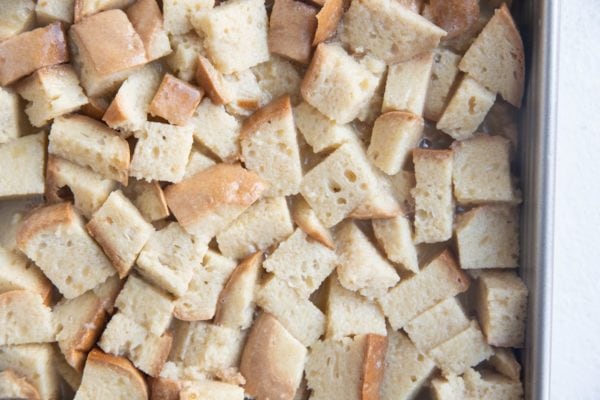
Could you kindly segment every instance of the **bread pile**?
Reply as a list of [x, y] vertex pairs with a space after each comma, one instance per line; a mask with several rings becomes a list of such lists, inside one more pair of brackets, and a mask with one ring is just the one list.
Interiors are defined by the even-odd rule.
[[528, 290], [519, 276], [519, 190], [511, 173], [516, 144], [515, 112], [522, 102], [524, 81], [523, 43], [506, 4], [488, 0], [279, 0], [270, 5], [260, 0], [24, 0], [2, 2], [0, 15], [0, 398], [85, 399], [330, 400], [396, 400], [424, 396], [439, 399], [522, 399], [521, 368], [513, 349], [523, 348]]

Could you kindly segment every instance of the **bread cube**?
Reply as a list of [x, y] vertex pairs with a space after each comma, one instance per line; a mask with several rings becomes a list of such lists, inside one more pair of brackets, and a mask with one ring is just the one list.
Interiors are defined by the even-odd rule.
[[66, 24], [72, 24], [74, 19], [74, 6], [75, 0], [46, 0], [40, 1], [35, 5], [35, 14], [37, 23], [42, 26], [50, 24], [54, 22], [62, 22]]
[[[83, 86], [88, 96], [92, 97], [106, 94], [112, 91], [140, 66], [148, 61], [142, 40], [138, 35], [124, 12], [118, 9], [101, 12], [84, 19], [70, 27], [71, 52]], [[105, 40], [97, 40], [101, 37]]]
[[37, 293], [24, 290], [13, 290], [0, 294], [0, 346], [30, 343], [54, 342], [55, 338], [56, 330], [53, 319], [52, 310], [43, 303], [43, 298]]
[[200, 265], [192, 266], [192, 278], [186, 292], [175, 301], [175, 306], [174, 313], [175, 317], [181, 320], [190, 321], [209, 320], [214, 317], [216, 310], [219, 296], [236, 266], [236, 262], [217, 253], [212, 250], [208, 250], [204, 255]]
[[438, 48], [434, 50], [433, 60], [423, 112], [423, 116], [428, 119], [434, 121], [438, 121], [443, 113], [450, 96], [453, 85], [459, 72], [458, 65], [462, 57], [448, 49]]
[[471, 76], [494, 93], [499, 93], [507, 101], [516, 107], [520, 107], [524, 89], [525, 65], [523, 43], [519, 32], [507, 6], [502, 4], [495, 12], [493, 16], [467, 51], [459, 64], [459, 68]]
[[277, 249], [267, 258], [263, 264], [265, 270], [273, 273], [288, 285], [296, 290], [300, 296], [306, 298], [319, 287], [322, 282], [328, 277], [335, 267], [336, 263], [336, 254], [330, 249], [318, 242], [311, 240], [301, 229], [297, 229], [285, 241], [281, 242]]
[[232, 99], [225, 107], [228, 113], [241, 117], [245, 117], [249, 116], [263, 106], [267, 104], [269, 97], [264, 94], [259, 86], [257, 78], [250, 68], [245, 70], [224, 76], [232, 93]]
[[413, 160], [415, 167], [416, 187], [410, 191], [415, 200], [415, 243], [431, 243], [447, 241], [452, 235], [452, 228], [454, 212], [454, 203], [452, 195], [452, 176], [453, 156], [452, 151], [446, 150], [413, 149]]
[[269, 20], [269, 32], [268, 37], [269, 51], [303, 64], [307, 64], [310, 60], [312, 49], [313, 39], [317, 25], [316, 14], [317, 16], [317, 9], [307, 4], [293, 0], [275, 0]]
[[300, 74], [293, 63], [272, 53], [269, 60], [255, 66], [251, 70], [257, 80], [258, 85], [262, 92], [263, 100], [266, 103], [274, 99], [280, 98], [285, 95], [289, 95], [293, 104], [298, 104], [300, 96], [300, 86], [302, 78]]
[[194, 29], [191, 23], [192, 16], [198, 11], [205, 9], [212, 9], [216, 1], [212, 0], [163, 0], [164, 29], [172, 36], [175, 35], [183, 35]]
[[362, 231], [352, 222], [348, 221], [343, 223], [339, 228], [336, 234], [338, 260], [337, 273], [341, 284], [346, 288], [369, 298], [379, 297], [387, 292], [388, 288], [395, 286], [400, 279], [394, 268], [377, 250]]
[[470, 277], [460, 269], [448, 250], [445, 250], [431, 261], [417, 274], [402, 280], [399, 284], [378, 300], [391, 326], [397, 330], [402, 328], [413, 319], [431, 307], [444, 300], [466, 291], [470, 284]]
[[39, 294], [43, 300], [43, 304], [49, 304], [52, 290], [52, 286], [50, 282], [38, 268], [23, 255], [0, 246], [0, 293], [16, 290], [26, 290], [30, 292]]
[[186, 34], [177, 35], [173, 35], [169, 37], [173, 52], [165, 58], [166, 63], [179, 78], [189, 82], [193, 79], [196, 73], [198, 65], [198, 55], [207, 56], [203, 44], [205, 40], [193, 31]]
[[271, 187], [265, 192], [265, 196], [284, 196], [299, 193], [302, 176], [302, 170], [290, 98], [286, 96], [272, 102], [255, 113], [243, 123], [240, 136], [242, 155], [246, 168], [257, 173]]
[[387, 177], [386, 181], [388, 182], [390, 190], [394, 196], [406, 212], [414, 209], [414, 200], [411, 194], [411, 190], [416, 186], [415, 173], [412, 171], [401, 171], [394, 175]]
[[208, 381], [195, 382], [183, 388], [180, 393], [178, 398], [182, 400], [191, 400], [196, 399], [215, 400], [223, 399], [234, 400], [244, 400], [244, 389], [236, 385], [218, 381], [214, 381], [206, 380]]
[[432, 67], [434, 53], [430, 51], [418, 55], [413, 58], [403, 62], [391, 65], [388, 71], [382, 107], [383, 112], [396, 110], [401, 111], [406, 111], [421, 116], [423, 113]]
[[511, 349], [499, 348], [494, 348], [494, 355], [489, 359], [489, 363], [492, 365], [495, 370], [504, 376], [515, 382], [519, 382], [521, 373], [521, 366], [517, 360], [514, 353]]
[[195, 76], [198, 83], [205, 91], [215, 105], [222, 105], [231, 102], [233, 97], [232, 89], [224, 77], [213, 65], [207, 58], [200, 54], [198, 56], [198, 65]]
[[42, 207], [30, 214], [20, 227], [17, 236], [17, 244], [20, 250], [36, 263], [45, 274], [67, 299], [76, 297], [102, 283], [110, 276], [116, 272], [111, 263], [98, 246], [86, 232], [81, 218], [75, 211], [70, 203], [60, 203], [55, 205]]
[[276, 276], [272, 276], [269, 280], [262, 285], [257, 294], [256, 303], [265, 311], [271, 314], [298, 340], [305, 346], [310, 346], [318, 340], [321, 335], [325, 332], [325, 317], [321, 311], [309, 300], [300, 296], [297, 292]]
[[74, 19], [75, 23], [79, 22], [83, 19], [89, 16], [99, 13], [99, 12], [114, 9], [125, 8], [135, 2], [135, 0], [75, 0], [74, 9]]
[[31, 29], [35, 22], [35, 16], [34, 9], [36, 6], [34, 0], [23, 0], [21, 1], [11, 1], [3, 2], [2, 7], [2, 12], [0, 16], [0, 42], [24, 31]]
[[445, 31], [435, 25], [418, 14], [408, 9], [398, 2], [390, 0], [353, 0], [349, 9], [344, 16], [343, 27], [341, 34], [342, 41], [350, 46], [353, 51], [367, 51], [389, 64], [397, 63], [408, 60], [419, 54], [432, 50], [438, 46], [440, 39], [446, 35]]
[[385, 357], [384, 375], [381, 387], [380, 396], [381, 400], [394, 400], [398, 399], [411, 398], [417, 394], [435, 369], [435, 365], [431, 359], [420, 353], [414, 345], [404, 333], [394, 330], [390, 330], [387, 335], [388, 341], [387, 351]]
[[304, 199], [300, 195], [294, 202], [292, 209], [292, 218], [295, 224], [301, 229], [310, 237], [315, 240], [332, 249], [336, 248], [331, 233], [327, 228], [325, 228], [312, 209]]
[[45, 151], [47, 141], [47, 137], [44, 131], [36, 134], [20, 137], [9, 142], [0, 144], [0, 170], [5, 171], [11, 171], [11, 173], [0, 174], [0, 199], [40, 195], [44, 193], [44, 173]]
[[451, 400], [464, 399], [468, 394], [464, 380], [461, 376], [451, 375], [447, 375], [443, 377], [437, 377], [431, 380], [431, 392], [436, 400]]
[[2, 110], [0, 113], [0, 144], [4, 143], [22, 136], [23, 132], [21, 125], [21, 108], [19, 102], [19, 97], [11, 89], [0, 87], [0, 109]]
[[131, 179], [127, 187], [123, 188], [123, 193], [129, 198], [139, 211], [144, 218], [150, 222], [154, 222], [165, 218], [169, 216], [169, 212], [163, 190], [157, 181], [148, 182], [143, 180]]
[[153, 232], [141, 251], [137, 259], [136, 264], [138, 271], [151, 282], [177, 296], [184, 296], [194, 273], [194, 269], [198, 268], [206, 251], [206, 245], [187, 233], [178, 223], [172, 222], [160, 231]]
[[480, 372], [469, 368], [464, 375], [464, 383], [471, 398], [483, 398], [493, 400], [507, 399], [508, 400], [517, 400], [522, 399], [524, 394], [522, 384], [518, 381], [513, 381], [493, 372], [484, 370]]
[[39, 394], [40, 399], [56, 399], [60, 398], [60, 382], [59, 377], [55, 368], [56, 357], [54, 347], [49, 343], [41, 344], [30, 344], [0, 347], [0, 370], [4, 370], [11, 369], [19, 376], [23, 377], [33, 385]]
[[0, 372], [0, 392], [2, 396], [8, 398], [39, 399], [39, 395], [38, 391], [27, 379], [16, 374], [11, 369], [7, 369]]
[[495, 101], [496, 95], [485, 88], [469, 76], [465, 75], [445, 108], [438, 121], [436, 127], [451, 136], [457, 140], [462, 140], [470, 138], [482, 122]]
[[92, 119], [81, 115], [69, 115], [56, 118], [53, 122], [49, 138], [48, 152], [80, 165], [91, 169], [107, 178], [116, 180], [125, 185], [127, 184], [130, 158], [130, 152], [128, 143], [117, 135], [115, 131]]
[[325, 115], [340, 124], [345, 124], [356, 118], [372, 97], [379, 83], [379, 78], [367, 68], [345, 52], [343, 48], [336, 44], [328, 44], [322, 43], [317, 48], [302, 82], [301, 91], [304, 100]]
[[75, 396], [76, 400], [90, 400], [96, 398], [117, 398], [124, 396], [133, 400], [140, 400], [148, 398], [148, 392], [146, 383], [143, 375], [125, 358], [113, 356], [95, 349], [88, 355], [88, 361], [85, 368], [81, 385]]
[[400, 214], [402, 211], [392, 192], [387, 175], [374, 167], [370, 167], [375, 178], [374, 185], [367, 195], [366, 199], [348, 215], [350, 218], [366, 220], [373, 219], [385, 219], [394, 217]]
[[317, 45], [320, 43], [325, 41], [336, 34], [339, 23], [341, 20], [344, 13], [345, 3], [341, 0], [320, 0], [313, 2], [322, 6], [317, 15], [316, 14], [317, 22], [317, 27], [314, 36], [313, 45]]
[[477, 290], [477, 313], [488, 343], [492, 345], [506, 347], [522, 347], [524, 342], [525, 328], [525, 321], [527, 313], [527, 302], [528, 290], [522, 280], [512, 272], [506, 271], [482, 271], [479, 276]]
[[510, 172], [510, 143], [505, 137], [481, 135], [473, 139], [454, 143], [452, 147], [454, 158], [452, 177], [454, 185], [454, 194], [459, 204], [469, 204], [505, 202], [518, 202], [512, 183]]
[[415, 273], [419, 273], [419, 268], [416, 248], [412, 238], [412, 231], [411, 224], [407, 217], [403, 215], [399, 215], [388, 219], [378, 219], [372, 221], [373, 231], [378, 242], [383, 248], [388, 259], [396, 263], [401, 264], [404, 269]]
[[307, 143], [310, 145], [315, 153], [326, 151], [334, 150], [342, 144], [355, 140], [355, 134], [352, 128], [348, 125], [342, 125], [338, 124], [322, 114], [306, 102], [303, 102], [294, 108], [294, 120], [298, 129], [302, 134]]
[[203, 91], [183, 81], [176, 78], [172, 75], [167, 73], [164, 77], [149, 106], [148, 111], [151, 115], [161, 117], [165, 119], [172, 124], [179, 125], [185, 125], [194, 112], [204, 95]]
[[61, 23], [54, 23], [44, 27], [35, 29], [9, 38], [0, 43], [0, 56], [4, 61], [0, 66], [0, 85], [6, 86], [31, 73], [40, 68], [62, 63], [69, 61], [69, 54], [67, 49], [66, 40]]
[[172, 52], [168, 36], [163, 27], [163, 18], [159, 7], [156, 0], [138, 0], [126, 9], [127, 16], [143, 43], [148, 61], [151, 61], [162, 57]]

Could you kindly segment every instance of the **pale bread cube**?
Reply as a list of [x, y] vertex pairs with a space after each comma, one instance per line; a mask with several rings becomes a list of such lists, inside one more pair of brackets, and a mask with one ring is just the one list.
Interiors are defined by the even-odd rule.
[[148, 112], [153, 116], [162, 118], [175, 125], [186, 125], [199, 104], [204, 95], [204, 91], [181, 80], [168, 73], [164, 76], [148, 108]]
[[367, 51], [389, 64], [397, 63], [408, 60], [419, 54], [432, 50], [438, 46], [440, 39], [446, 35], [445, 31], [418, 14], [406, 8], [399, 2], [391, 0], [353, 0], [349, 9], [344, 16], [341, 40], [354, 50], [362, 52]]
[[251, 70], [257, 79], [258, 85], [262, 92], [264, 102], [269, 102], [270, 100], [279, 98], [285, 95], [289, 95], [293, 104], [297, 104], [300, 97], [300, 88], [302, 77], [292, 62], [284, 59], [272, 53], [269, 60], [254, 66]]
[[367, 126], [371, 125], [375, 119], [379, 116], [381, 112], [386, 80], [387, 67], [386, 63], [369, 54], [358, 54], [354, 56], [362, 66], [366, 67], [377, 79], [377, 83], [375, 91], [371, 97], [363, 107], [357, 117], [358, 120], [367, 124]]
[[132, 274], [128, 278], [123, 288], [116, 299], [115, 306], [119, 309], [120, 313], [137, 323], [144, 329], [158, 336], [162, 335], [166, 330], [171, 322], [174, 305], [172, 297], [165, 292], [149, 284], [137, 276]]
[[17, 138], [23, 134], [21, 123], [21, 109], [18, 95], [12, 90], [8, 88], [0, 87], [0, 109], [2, 110], [0, 113], [0, 144], [4, 143]]
[[329, 279], [326, 310], [327, 319], [326, 336], [327, 339], [341, 339], [342, 337], [372, 333], [386, 336], [386, 330], [385, 317], [377, 304], [373, 301], [343, 287], [336, 276], [332, 275]]
[[331, 120], [309, 104], [305, 102], [301, 102], [298, 106], [294, 107], [294, 119], [296, 126], [303, 136], [306, 141], [312, 148], [315, 153], [326, 151], [334, 150], [343, 144], [355, 140], [355, 134], [352, 128], [348, 125], [341, 125]]
[[126, 10], [127, 15], [137, 33], [138, 33], [146, 51], [148, 62], [162, 57], [172, 52], [167, 34], [163, 27], [163, 17], [156, 0], [136, 0], [134, 4], [130, 5]]
[[265, 270], [274, 274], [292, 288], [295, 289], [300, 296], [306, 298], [320, 286], [323, 281], [328, 277], [335, 268], [337, 259], [335, 252], [318, 242], [311, 239], [300, 229], [296, 229], [285, 241], [281, 242], [275, 251], [267, 258], [263, 264]]
[[305, 298], [300, 297], [297, 292], [277, 277], [273, 276], [259, 289], [256, 300], [257, 305], [267, 312], [271, 314], [297, 339], [305, 346], [310, 346], [314, 344], [325, 331], [326, 320], [323, 314], [312, 302]]
[[292, 209], [292, 218], [295, 224], [313, 239], [334, 250], [335, 246], [333, 241], [333, 237], [330, 231], [325, 227], [323, 225], [312, 208], [308, 204], [303, 197], [300, 196], [295, 199]]
[[137, 208], [118, 190], [111, 193], [104, 203], [92, 216], [86, 227], [91, 236], [96, 240], [112, 263], [121, 278], [125, 277], [133, 265], [138, 255], [154, 231], [153, 226], [145, 220]]
[[39, 395], [38, 391], [27, 379], [16, 374], [11, 369], [7, 369], [0, 372], [0, 395], [3, 398], [13, 398], [39, 400]]
[[438, 121], [442, 114], [450, 97], [451, 90], [459, 72], [458, 66], [461, 56], [448, 49], [438, 48], [434, 50], [433, 61], [423, 113], [424, 118], [434, 121]]
[[372, 221], [373, 231], [378, 242], [383, 248], [388, 259], [393, 262], [401, 265], [405, 270], [418, 273], [419, 269], [416, 246], [413, 241], [411, 222], [405, 215], [400, 215], [387, 219], [378, 219]]
[[453, 152], [448, 150], [414, 149], [413, 154], [413, 160], [415, 167], [416, 186], [410, 191], [415, 201], [415, 217], [414, 221], [415, 231], [415, 243], [429, 243], [442, 242], [451, 238], [452, 234], [454, 211], [454, 202], [452, 194]]
[[8, 292], [14, 290], [25, 290], [39, 294], [42, 298], [44, 304], [48, 304], [52, 293], [52, 286], [50, 282], [35, 264], [31, 262], [24, 256], [17, 252], [6, 249], [0, 245], [0, 293]]
[[193, 141], [193, 133], [190, 126], [177, 126], [155, 122], [147, 122], [143, 131], [136, 133], [138, 140], [131, 161], [130, 175], [147, 181], [158, 180], [173, 182], [179, 182], [184, 176], [187, 162]]
[[521, 366], [517, 360], [514, 353], [511, 349], [501, 348], [494, 348], [494, 354], [489, 360], [489, 362], [493, 367], [496, 371], [515, 382], [519, 382], [521, 373]]
[[236, 385], [231, 384], [218, 381], [212, 381], [209, 380], [205, 381], [198, 381], [186, 386], [180, 391], [178, 399], [183, 400], [192, 400], [196, 399], [211, 400], [219, 400], [223, 399], [232, 400], [244, 400], [244, 389]]
[[191, 177], [197, 173], [215, 165], [216, 163], [212, 158], [206, 155], [195, 147], [192, 147], [184, 175], [184, 179]]
[[45, 0], [43, 1], [38, 1], [35, 6], [36, 21], [41, 25], [46, 25], [55, 22], [62, 22], [66, 24], [72, 24], [74, 19], [74, 6], [75, 0]]
[[398, 111], [406, 111], [419, 116], [423, 115], [424, 108], [431, 74], [434, 55], [433, 51], [428, 51], [403, 62], [391, 65], [388, 71], [382, 107], [382, 112], [397, 110]]
[[20, 137], [5, 143], [0, 143], [0, 170], [5, 171], [11, 171], [11, 173], [6, 173], [0, 174], [0, 199], [6, 198], [23, 197], [36, 195], [40, 195], [44, 193], [44, 174], [45, 152], [47, 137], [46, 133], [42, 132], [36, 134]]
[[495, 12], [493, 16], [467, 51], [460, 62], [459, 67], [494, 93], [499, 93], [507, 101], [516, 107], [520, 107], [524, 89], [525, 65], [523, 43], [519, 32], [507, 6], [503, 4]]
[[196, 238], [190, 235], [176, 222], [172, 222], [161, 230], [154, 232], [144, 246], [136, 261], [137, 270], [149, 281], [177, 296], [184, 296], [193, 277], [195, 268], [201, 268], [199, 265], [208, 247]]
[[527, 302], [528, 292], [527, 288], [521, 279], [511, 271], [482, 271], [478, 276], [476, 310], [488, 343], [492, 345], [506, 347], [522, 347], [524, 343], [525, 331], [525, 324], [527, 313]]
[[236, 267], [236, 262], [212, 250], [208, 250], [202, 259], [201, 265], [194, 266], [192, 278], [185, 294], [178, 298], [175, 302], [174, 314], [177, 319], [188, 321], [209, 320], [213, 318], [216, 311], [219, 295], [225, 286], [227, 281]]
[[481, 135], [473, 139], [454, 143], [452, 147], [454, 158], [452, 177], [454, 185], [454, 194], [459, 204], [509, 202], [513, 203], [518, 201], [512, 182], [510, 172], [510, 143], [505, 137]]
[[30, 344], [0, 347], [0, 370], [10, 369], [18, 375], [27, 379], [37, 390], [41, 400], [58, 400], [60, 397], [60, 382], [59, 377], [55, 368], [56, 355], [54, 347], [48, 343], [42, 344]]
[[226, 74], [245, 70], [269, 59], [268, 40], [268, 19], [263, 0], [232, 0], [222, 4], [210, 10], [203, 10], [194, 14], [191, 22], [198, 32], [203, 32], [206, 37], [205, 46], [210, 59], [218, 70]]
[[478, 371], [469, 368], [464, 375], [464, 382], [470, 397], [474, 398], [494, 400], [519, 400], [523, 398], [524, 394], [523, 385], [518, 381], [513, 381], [508, 379], [501, 375], [486, 370]]
[[482, 122], [495, 101], [496, 95], [492, 92], [488, 90], [473, 79], [469, 75], [465, 75], [453, 94], [438, 121], [436, 127], [457, 140], [464, 140], [472, 137], [474, 133]]
[[164, 28], [171, 36], [185, 34], [194, 29], [193, 28], [191, 20], [195, 13], [203, 9], [212, 9], [216, 1], [212, 0], [163, 0]]
[[379, 252], [355, 223], [348, 221], [341, 224], [336, 233], [337, 252], [338, 257], [337, 264], [337, 272], [340, 283], [347, 289], [355, 291], [368, 298], [380, 297], [386, 293], [388, 289], [396, 285], [400, 278], [394, 268]]
[[389, 182], [390, 191], [397, 200], [400, 205], [405, 208], [405, 211], [414, 210], [414, 199], [411, 194], [411, 190], [416, 186], [415, 172], [411, 171], [401, 171], [396, 174], [387, 178], [387, 182]]
[[225, 229], [216, 236], [217, 243], [222, 254], [227, 257], [234, 259], [240, 259], [257, 251], [261, 251], [285, 239], [293, 233], [294, 229], [287, 203], [285, 197], [272, 197], [259, 200], [251, 206]]
[[255, 398], [265, 399], [274, 398], [292, 398], [299, 387], [302, 379], [307, 349], [290, 334], [275, 317], [267, 313], [263, 313], [257, 319], [251, 329], [241, 358], [240, 371], [246, 379], [246, 383], [244, 387], [246, 393]]
[[204, 36], [200, 36], [193, 31], [185, 34], [175, 35], [170, 35], [170, 41], [173, 52], [165, 58], [166, 63], [179, 78], [186, 81], [191, 81], [194, 77], [197, 71], [198, 65], [198, 55], [207, 56], [204, 48]]
[[201, 54], [198, 54], [198, 67], [195, 74], [196, 80], [200, 87], [204, 89], [207, 94], [215, 105], [223, 105], [231, 102], [234, 96], [233, 89], [224, 77], [213, 65], [208, 59]]
[[475, 0], [434, 0], [430, 2], [429, 7], [433, 20], [438, 26], [447, 31], [447, 40], [449, 41], [454, 38], [463, 36], [475, 28], [472, 26], [477, 23], [480, 16], [480, 10], [479, 1]]
[[317, 25], [317, 21], [316, 17], [318, 10], [314, 7], [304, 3], [294, 0], [276, 0], [273, 5], [269, 20], [268, 44], [270, 53], [277, 54], [302, 64], [308, 64], [311, 58], [313, 39]]
[[398, 173], [407, 162], [411, 154], [412, 149], [418, 147], [418, 145], [423, 133], [424, 123], [422, 118], [409, 112], [397, 111], [392, 111], [381, 115], [375, 121], [372, 132], [371, 141], [367, 150], [367, 154], [372, 163], [382, 171], [389, 175], [394, 175]]
[[136, 0], [75, 0], [74, 9], [74, 22], [77, 23], [83, 19], [89, 16], [99, 13], [99, 12], [114, 9], [125, 8], [131, 4]]
[[431, 359], [420, 353], [414, 345], [404, 333], [394, 330], [390, 330], [387, 335], [388, 339], [388, 345], [385, 358], [384, 375], [381, 385], [380, 400], [388, 400], [407, 399], [412, 398], [418, 393], [435, 369], [435, 365]]
[[466, 291], [470, 284], [470, 277], [461, 270], [449, 252], [445, 250], [425, 266], [419, 273], [401, 281], [397, 286], [390, 290], [387, 294], [378, 300], [391, 326], [397, 330], [402, 328], [413, 319], [431, 307], [444, 300]]
[[56, 118], [52, 125], [49, 138], [48, 152], [92, 170], [108, 178], [127, 184], [130, 160], [130, 152], [128, 143], [113, 130], [93, 119], [80, 115], [70, 115]]
[[389, 183], [389, 176], [370, 164], [372, 174], [375, 179], [372, 187], [364, 201], [348, 215], [350, 218], [366, 220], [371, 219], [382, 219], [391, 218], [400, 214], [402, 211], [394, 196], [393, 191]]
[[163, 190], [157, 181], [148, 182], [144, 180], [131, 179], [127, 187], [123, 188], [123, 192], [132, 202], [146, 220], [153, 222], [164, 219], [170, 215], [167, 205]]
[[110, 276], [117, 273], [109, 260], [85, 230], [83, 220], [75, 211], [70, 203], [61, 203], [40, 208], [31, 213], [21, 225], [17, 234], [17, 244], [19, 249], [38, 265], [44, 273], [67, 299], [76, 297], [104, 282]]
[[258, 79], [251, 69], [245, 69], [245, 70], [226, 75], [224, 76], [232, 93], [232, 99], [225, 107], [228, 113], [241, 117], [247, 117], [257, 110], [262, 106], [266, 105], [269, 99], [262, 91], [258, 83]]
[[345, 124], [356, 118], [372, 97], [379, 83], [379, 77], [352, 57], [340, 45], [321, 43], [317, 48], [302, 82], [301, 91], [304, 100], [325, 115], [340, 124]]
[[444, 377], [438, 377], [431, 380], [431, 390], [432, 394], [436, 400], [453, 400], [464, 399], [468, 395], [465, 383], [461, 376], [452, 375], [448, 375]]
[[223, 161], [230, 161], [239, 157], [240, 152], [239, 147], [240, 123], [235, 117], [229, 114], [222, 105], [216, 105], [209, 99], [204, 99], [194, 113], [190, 120], [189, 125], [193, 126], [194, 139], [199, 142], [211, 151]]
[[4, 40], [29, 29], [34, 25], [36, 15], [34, 11], [36, 5], [33, 0], [24, 0], [22, 1], [6, 1], [2, 3], [2, 12], [0, 18], [0, 41]]
[[14, 345], [19, 344], [52, 342], [55, 340], [56, 328], [54, 322], [52, 311], [48, 306], [43, 303], [43, 298], [37, 293], [24, 290], [13, 290], [0, 294], [0, 346]]
[[319, 0], [314, 2], [315, 4], [323, 5], [316, 16], [317, 20], [317, 27], [314, 36], [313, 45], [317, 45], [320, 43], [325, 41], [335, 35], [339, 24], [345, 11], [345, 3], [341, 0]]

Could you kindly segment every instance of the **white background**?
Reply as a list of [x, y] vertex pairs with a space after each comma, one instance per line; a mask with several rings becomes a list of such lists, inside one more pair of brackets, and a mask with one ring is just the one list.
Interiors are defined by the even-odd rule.
[[548, 0], [561, 2], [558, 130], [557, 149], [555, 229], [555, 249], [552, 369], [552, 399], [600, 400], [600, 0]]

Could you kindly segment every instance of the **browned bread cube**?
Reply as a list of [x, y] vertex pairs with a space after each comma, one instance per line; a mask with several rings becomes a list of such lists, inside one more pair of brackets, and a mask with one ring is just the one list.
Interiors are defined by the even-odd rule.
[[317, 24], [317, 11], [314, 7], [296, 0], [275, 0], [269, 22], [269, 33], [268, 40], [270, 52], [280, 55], [303, 64], [309, 64], [312, 49], [313, 39]]
[[478, 21], [480, 12], [478, 0], [431, 0], [429, 4], [431, 13], [436, 24], [447, 32], [447, 40], [456, 37], [465, 32]]
[[196, 82], [203, 88], [214, 104], [219, 105], [229, 103], [233, 97], [232, 89], [221, 73], [217, 70], [209, 60], [200, 53], [198, 56], [198, 66], [196, 70]]
[[171, 47], [168, 36], [163, 28], [163, 18], [159, 7], [156, 0], [138, 0], [126, 9], [126, 13], [134, 28], [139, 35], [145, 48], [148, 61], [154, 60], [164, 56], [171, 52]]
[[316, 16], [317, 20], [317, 27], [314, 36], [313, 45], [317, 45], [322, 42], [328, 39], [335, 34], [339, 23], [344, 13], [344, 0], [324, 0], [319, 1], [315, 1], [315, 3], [323, 5]]
[[177, 78], [170, 74], [165, 74], [161, 83], [149, 106], [148, 112], [152, 115], [164, 118], [172, 124], [179, 125], [185, 125], [194, 112], [204, 95], [203, 91]]

